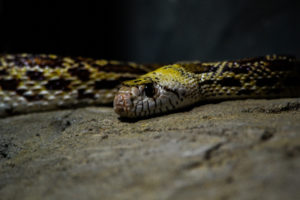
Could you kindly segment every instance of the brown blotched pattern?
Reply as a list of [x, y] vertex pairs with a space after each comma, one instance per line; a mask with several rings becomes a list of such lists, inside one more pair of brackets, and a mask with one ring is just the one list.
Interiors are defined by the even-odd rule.
[[[210, 65], [212, 70], [207, 70], [213, 74], [203, 74], [199, 83], [200, 90], [206, 97], [213, 96], [218, 96], [222, 99], [222, 95], [232, 96], [232, 98], [250, 98], [263, 97], [268, 98], [268, 94], [270, 97], [287, 96], [291, 96], [298, 87], [299, 89], [299, 82], [296, 77], [299, 79], [300, 69], [299, 63], [297, 62], [295, 57], [291, 56], [286, 56], [268, 55], [263, 57], [251, 58], [234, 61], [228, 61], [212, 63]], [[215, 85], [215, 90], [208, 85]]]
[[46, 55], [42, 54], [38, 55], [26, 54], [6, 54], [0, 56], [0, 116], [5, 114], [6, 110], [11, 113], [18, 112], [30, 112], [36, 109], [46, 110], [53, 109], [57, 107], [87, 104], [104, 104], [111, 103], [118, 88], [122, 81], [136, 78], [138, 76], [154, 69], [149, 66], [148, 67], [129, 62], [124, 62], [101, 60], [79, 57], [65, 57], [54, 55]]
[[[299, 82], [296, 77], [300, 78], [300, 68], [299, 64], [294, 57], [275, 55], [268, 55], [263, 57], [251, 58], [233, 61], [213, 62], [201, 62], [181, 63], [165, 66], [140, 77], [139, 79], [125, 82], [117, 95], [115, 99], [115, 110], [120, 116], [130, 118], [143, 117], [163, 113], [188, 106], [197, 102], [221, 99], [266, 98], [291, 97], [300, 96], [300, 87]], [[153, 88], [153, 92], [149, 92], [149, 88]]]
[[[148, 110], [153, 105], [157, 106], [169, 105], [156, 110], [163, 111], [177, 109], [180, 102], [191, 103], [195, 101], [214, 99], [259, 98], [294, 96], [298, 95], [300, 86], [299, 77], [299, 64], [294, 57], [271, 55], [234, 61], [214, 62], [183, 62], [173, 65], [167, 65], [158, 73], [157, 69], [163, 65], [140, 65], [135, 63], [103, 60], [79, 57], [66, 57], [42, 54], [38, 55], [26, 54], [6, 54], [0, 56], [0, 116], [21, 112], [21, 113], [54, 109], [68, 106], [88, 104], [107, 104], [112, 102], [122, 82], [132, 80], [132, 82], [126, 82], [126, 86], [142, 87], [149, 88], [146, 92], [153, 101], [140, 103], [140, 108], [147, 115], [152, 113]], [[160, 100], [153, 94], [158, 90], [153, 86], [154, 82], [156, 87], [160, 86], [160, 90], [166, 91], [174, 96]], [[190, 92], [178, 87], [183, 84], [187, 87], [184, 89], [193, 88]], [[190, 100], [185, 99], [185, 95], [189, 95]], [[139, 109], [134, 109], [137, 114]], [[151, 75], [143, 75], [149, 72]], [[172, 86], [167, 83], [173, 82]], [[195, 83], [194, 87], [189, 87]]]

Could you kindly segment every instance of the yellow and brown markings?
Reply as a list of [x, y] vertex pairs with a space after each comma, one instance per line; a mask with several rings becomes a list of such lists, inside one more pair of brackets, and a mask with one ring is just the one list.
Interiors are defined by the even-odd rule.
[[[24, 97], [29, 101], [35, 101], [44, 99], [42, 91], [67, 93], [76, 90], [78, 99], [92, 99], [96, 98], [95, 93], [104, 90], [111, 91], [119, 86], [124, 81], [123, 85], [129, 86], [144, 85], [158, 83], [162, 80], [166, 82], [170, 80], [187, 85], [192, 85], [190, 81], [198, 77], [198, 86], [201, 92], [207, 95], [232, 95], [233, 93], [239, 95], [250, 95], [256, 93], [260, 90], [269, 93], [274, 93], [279, 92], [286, 86], [299, 86], [299, 63], [296, 62], [295, 57], [274, 55], [233, 61], [215, 62], [190, 62], [168, 65], [158, 69], [157, 68], [163, 65], [139, 65], [135, 63], [103, 60], [97, 60], [89, 58], [75, 57], [64, 57], [53, 55], [43, 55], [18, 54], [14, 55], [6, 55], [0, 56], [0, 90], [9, 92], [14, 91], [19, 95]], [[164, 86], [166, 90], [172, 90], [169, 88]], [[158, 70], [145, 74], [155, 69]]]
[[143, 76], [139, 78], [132, 80], [130, 80], [122, 82], [122, 85], [127, 86], [131, 87], [129, 86], [145, 85], [151, 83], [155, 82], [154, 81], [152, 78], [145, 75], [146, 77]]
[[140, 75], [149, 71], [152, 68], [129, 62], [124, 62], [101, 60], [97, 60], [89, 58], [75, 57], [64, 57], [53, 55], [10, 54], [0, 56], [0, 91], [15, 91], [16, 94], [25, 98], [29, 101], [35, 101], [42, 100], [44, 96], [43, 90], [47, 93], [54, 94], [56, 92], [61, 95], [67, 94], [72, 91], [77, 93], [77, 99], [95, 99], [95, 94], [99, 91], [109, 91], [119, 86], [124, 81], [136, 78]]
[[26, 66], [31, 67], [29, 66], [35, 67], [33, 66], [38, 66], [42, 68], [47, 67], [53, 68], [57, 67], [62, 66], [62, 61], [63, 63], [62, 57], [51, 55], [46, 55], [42, 54], [38, 55], [24, 54], [15, 54], [13, 55], [3, 55], [2, 58], [2, 64], [5, 63], [10, 66], [18, 67], [22, 67]]
[[[214, 94], [218, 90], [220, 93], [219, 95], [224, 94], [224, 91], [234, 89], [231, 87], [235, 87], [239, 88], [236, 92], [237, 95], [250, 95], [255, 93], [260, 88], [268, 94], [273, 93], [277, 93], [281, 92], [284, 88], [284, 86], [293, 86], [300, 85], [300, 82], [294, 77], [299, 77], [300, 69], [295, 69], [298, 65], [297, 65], [295, 57], [281, 56], [277, 56], [269, 56], [246, 59], [235, 61], [230, 61], [221, 63], [209, 64], [207, 65], [211, 67], [211, 69], [206, 69], [206, 72], [214, 72], [211, 77], [207, 75], [207, 78], [202, 79], [199, 83], [200, 89], [204, 92], [209, 91], [205, 88], [210, 87], [215, 89], [216, 91], [212, 91]], [[289, 75], [285, 73], [292, 71], [297, 72], [298, 70], [298, 75]], [[220, 88], [222, 85], [223, 91], [216, 89]], [[232, 95], [232, 92], [228, 92], [227, 95]], [[202, 65], [206, 65], [204, 62]], [[281, 77], [284, 75], [286, 77]], [[216, 71], [218, 74], [216, 75]]]

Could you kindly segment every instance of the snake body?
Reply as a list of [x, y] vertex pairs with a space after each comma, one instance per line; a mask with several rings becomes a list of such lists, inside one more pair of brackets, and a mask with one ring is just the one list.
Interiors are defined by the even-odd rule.
[[198, 102], [219, 99], [268, 98], [291, 97], [300, 96], [300, 75], [299, 62], [291, 56], [270, 55], [233, 61], [211, 62], [193, 62], [177, 63], [163, 66], [157, 65], [142, 65], [131, 62], [124, 63], [120, 62], [78, 57], [64, 57], [53, 55], [10, 54], [0, 55], [0, 116], [4, 117], [12, 114], [33, 112], [85, 105], [106, 104], [114, 103], [114, 111], [122, 117], [135, 118], [144, 117], [167, 112], [188, 106]]

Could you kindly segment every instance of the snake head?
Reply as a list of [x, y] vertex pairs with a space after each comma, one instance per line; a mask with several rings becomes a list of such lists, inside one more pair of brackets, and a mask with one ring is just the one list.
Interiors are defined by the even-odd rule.
[[182, 107], [187, 105], [188, 99], [186, 96], [187, 90], [185, 86], [182, 81], [178, 80], [179, 74], [174, 73], [174, 70], [169, 67], [165, 67], [149, 73], [137, 79], [123, 82], [121, 87], [115, 97], [114, 102], [114, 111], [122, 117], [128, 118], [147, 117], [152, 115], [159, 114], [175, 110]]
[[157, 85], [152, 80], [148, 79], [134, 79], [136, 80], [125, 81], [122, 85], [114, 99], [114, 111], [122, 117], [133, 118], [141, 116], [146, 116], [151, 114], [153, 109], [156, 105], [156, 100], [160, 94]]

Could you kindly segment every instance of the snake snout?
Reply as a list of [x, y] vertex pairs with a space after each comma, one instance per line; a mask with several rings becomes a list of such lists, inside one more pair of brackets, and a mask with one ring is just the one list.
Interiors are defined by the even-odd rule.
[[130, 113], [131, 108], [132, 110], [131, 92], [129, 88], [121, 88], [117, 94], [115, 95], [114, 102], [114, 111], [122, 117], [129, 117]]

